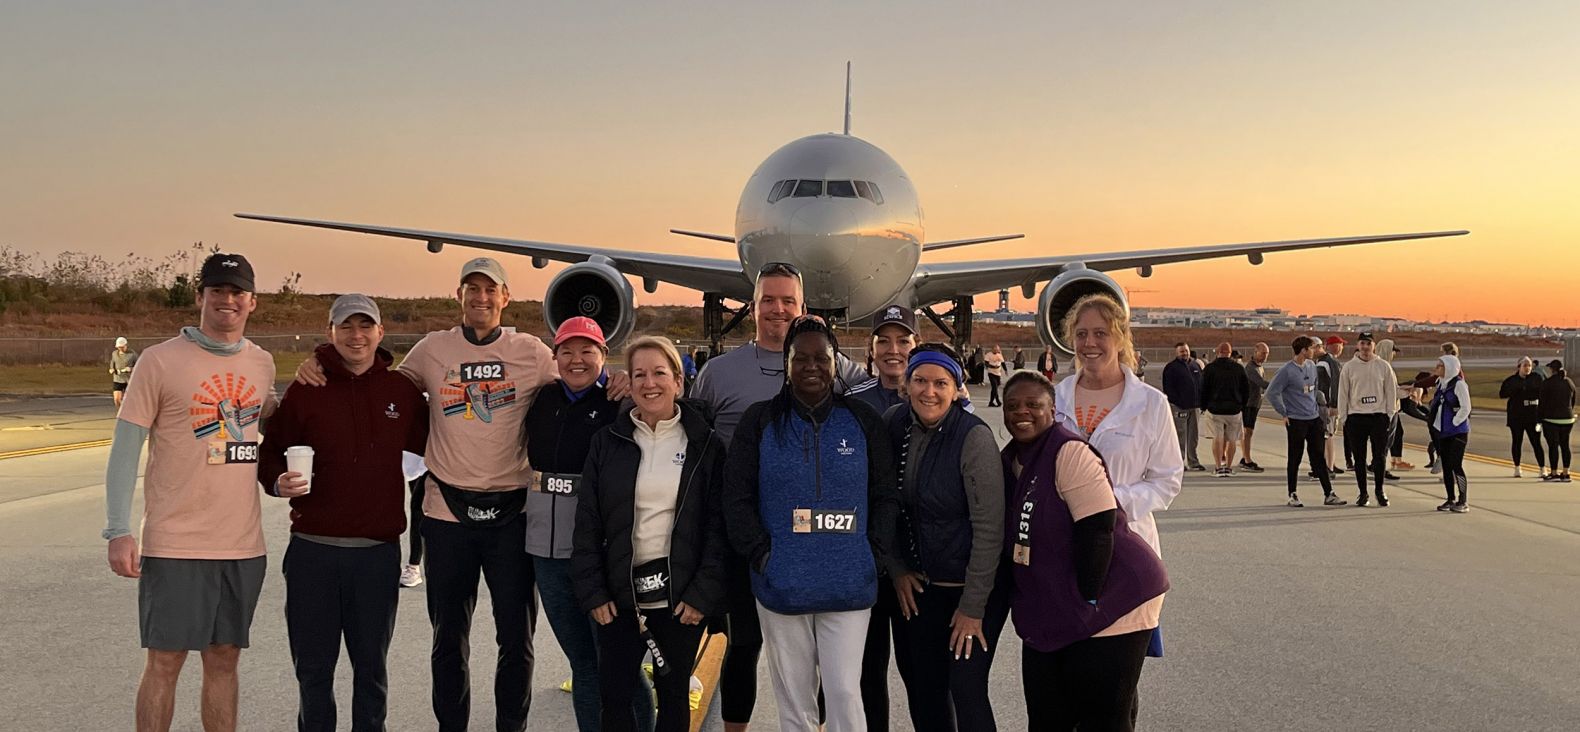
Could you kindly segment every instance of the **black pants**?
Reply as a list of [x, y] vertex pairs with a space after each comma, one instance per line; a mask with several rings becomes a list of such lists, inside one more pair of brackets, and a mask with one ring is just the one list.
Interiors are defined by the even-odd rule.
[[1548, 446], [1549, 467], [1558, 470], [1560, 465], [1563, 472], [1567, 473], [1571, 464], [1570, 434], [1574, 425], [1544, 421], [1542, 427]]
[[386, 660], [396, 618], [400, 567], [399, 544], [384, 543], [368, 547], [335, 547], [294, 536], [290, 540], [282, 566], [286, 584], [285, 612], [289, 646], [299, 689], [298, 729], [304, 732], [314, 731], [335, 732], [337, 724], [333, 684], [343, 638], [353, 670], [351, 729], [355, 732], [381, 732], [385, 729], [388, 683]]
[[[1390, 420], [1388, 415], [1380, 413], [1365, 414], [1351, 414], [1347, 416], [1343, 428], [1346, 455], [1351, 463], [1356, 466], [1355, 475], [1361, 497], [1368, 496], [1365, 468], [1369, 466], [1374, 479], [1375, 491], [1378, 496], [1384, 496], [1385, 463], [1383, 457], [1386, 449]], [[1368, 445], [1374, 460], [1368, 464]]]
[[909, 646], [911, 671], [906, 682], [909, 711], [913, 728], [919, 732], [976, 732], [997, 730], [989, 696], [988, 678], [999, 638], [1008, 614], [1007, 588], [1000, 588], [989, 601], [983, 620], [983, 633], [989, 649], [985, 651], [977, 643], [969, 659], [963, 656], [955, 660], [950, 644], [951, 624], [964, 588], [929, 584], [915, 597], [919, 613], [905, 622], [904, 640]]
[[1002, 376], [989, 373], [988, 377], [990, 385], [990, 396], [988, 406], [998, 406], [1000, 402], [999, 390]]
[[1400, 413], [1395, 413], [1390, 424], [1390, 444], [1389, 453], [1394, 460], [1402, 459], [1404, 439], [1402, 419]]
[[433, 708], [441, 732], [466, 730], [470, 716], [469, 654], [472, 616], [476, 603], [479, 572], [488, 584], [498, 646], [495, 681], [496, 731], [519, 732], [526, 730], [533, 659], [532, 639], [537, 611], [533, 589], [534, 569], [524, 544], [524, 519], [519, 515], [502, 525], [490, 527], [466, 527], [454, 522], [430, 519], [422, 522], [427, 557], [427, 606], [434, 633], [431, 654]]
[[1524, 440], [1528, 437], [1531, 447], [1536, 459], [1539, 469], [1546, 465], [1546, 457], [1540, 441], [1541, 439], [1537, 430], [1537, 423], [1533, 422], [1525, 425], [1509, 425], [1511, 436], [1511, 457], [1517, 467], [1522, 461], [1522, 449]]
[[1332, 493], [1331, 481], [1324, 453], [1325, 434], [1321, 418], [1305, 419], [1297, 419], [1289, 418], [1286, 427], [1288, 460], [1287, 465], [1287, 481], [1289, 494], [1294, 495], [1297, 491], [1302, 447], [1308, 456], [1312, 469], [1318, 476], [1325, 496]]
[[900, 614], [892, 581], [885, 575], [879, 577], [877, 599], [868, 628], [864, 652], [860, 685], [868, 732], [883, 732], [890, 729], [889, 663], [891, 655], [891, 637], [893, 644], [892, 649], [895, 662], [904, 683], [910, 684], [910, 648], [905, 639], [906, 622]]
[[1468, 442], [1468, 434], [1440, 436], [1437, 443], [1439, 457], [1441, 461], [1442, 475], [1448, 502], [1467, 503], [1468, 481], [1463, 465], [1464, 458]]
[[1134, 729], [1132, 713], [1136, 707], [1137, 687], [1152, 630], [1145, 630], [1121, 635], [1087, 639], [1050, 653], [1043, 653], [1023, 645], [1022, 654], [1023, 687], [1027, 702], [1028, 730], [1051, 731], [1079, 730], [1083, 732], [1119, 731], [1128, 732]]
[[420, 565], [423, 557], [423, 544], [420, 529], [423, 517], [422, 507], [426, 474], [409, 482], [409, 488], [411, 493], [410, 504], [408, 535], [408, 541], [409, 551], [407, 564], [414, 565]]
[[726, 631], [728, 643], [721, 667], [718, 691], [720, 699], [722, 721], [732, 724], [750, 722], [755, 706], [758, 678], [758, 663], [763, 645], [761, 628], [744, 560], [732, 556], [728, 592], [728, 611]]
[[[636, 677], [633, 672], [638, 670], [647, 649], [640, 636], [635, 612], [623, 610], [610, 624], [598, 626], [599, 679], [602, 710], [601, 725], [604, 732], [623, 732], [636, 730], [633, 699], [636, 689]], [[689, 682], [704, 626], [683, 624], [666, 608], [641, 611], [660, 652], [670, 667], [668, 673], [655, 674], [654, 681], [658, 702], [656, 732], [683, 732], [690, 729]]]

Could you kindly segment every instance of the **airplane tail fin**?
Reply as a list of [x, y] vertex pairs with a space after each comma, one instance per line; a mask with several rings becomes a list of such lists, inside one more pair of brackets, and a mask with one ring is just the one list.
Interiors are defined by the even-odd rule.
[[844, 135], [850, 135], [851, 121], [851, 62], [847, 60], [844, 120]]

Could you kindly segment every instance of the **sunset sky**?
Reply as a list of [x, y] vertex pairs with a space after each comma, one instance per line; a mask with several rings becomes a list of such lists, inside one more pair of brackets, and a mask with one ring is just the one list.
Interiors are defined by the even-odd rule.
[[[1471, 237], [1269, 256], [1261, 268], [1240, 260], [1161, 266], [1150, 280], [1119, 273], [1136, 306], [1283, 307], [1291, 310], [1580, 325], [1573, 284], [1580, 257], [1580, 2], [1382, 2], [860, 3], [843, 2], [236, 3], [98, 2], [5, 3], [0, 19], [0, 244], [51, 256], [63, 250], [160, 257], [202, 239], [248, 255], [266, 292], [297, 270], [307, 291], [429, 296], [448, 292], [467, 249], [428, 255], [419, 243], [234, 220], [232, 212], [246, 211], [731, 258], [731, 245], [672, 236], [669, 227], [731, 233], [740, 188], [760, 161], [788, 140], [841, 127], [844, 61], [855, 66], [854, 133], [894, 155], [917, 185], [931, 240], [1023, 232], [1027, 239], [926, 255], [947, 260], [1465, 228]], [[507, 257], [516, 296], [536, 298], [552, 273]], [[698, 293], [668, 286], [641, 301], [700, 304]]]

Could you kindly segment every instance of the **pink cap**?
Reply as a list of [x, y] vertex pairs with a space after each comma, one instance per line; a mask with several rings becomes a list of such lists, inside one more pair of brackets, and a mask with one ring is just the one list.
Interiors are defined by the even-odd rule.
[[597, 322], [591, 318], [578, 316], [566, 320], [558, 327], [553, 342], [556, 347], [573, 338], [586, 338], [593, 341], [602, 347], [607, 345], [605, 337], [601, 328]]

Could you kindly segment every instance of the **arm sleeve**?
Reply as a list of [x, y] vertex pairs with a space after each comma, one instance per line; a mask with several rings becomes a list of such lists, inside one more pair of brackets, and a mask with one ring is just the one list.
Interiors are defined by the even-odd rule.
[[1349, 393], [1352, 389], [1352, 383], [1355, 377], [1355, 372], [1359, 370], [1356, 366], [1341, 373], [1337, 393], [1337, 419], [1341, 425], [1348, 414], [1349, 403]]
[[296, 415], [297, 399], [312, 398], [301, 391], [308, 387], [287, 387], [286, 399], [282, 399], [279, 407], [271, 418], [269, 426], [259, 447], [258, 480], [268, 495], [279, 496], [276, 487], [278, 477], [287, 470], [285, 451], [290, 445], [303, 444]]
[[1107, 577], [1112, 558], [1116, 512], [1111, 509], [1076, 520], [1073, 526], [1072, 540], [1077, 588], [1086, 601], [1097, 601]]
[[726, 535], [735, 552], [748, 560], [749, 566], [755, 570], [761, 568], [763, 560], [771, 549], [770, 537], [762, 526], [759, 510], [759, 471], [762, 431], [759, 424], [764, 404], [759, 403], [748, 408], [735, 432], [728, 451], [722, 496]]
[[1267, 388], [1266, 397], [1268, 402], [1280, 416], [1287, 416], [1284, 394], [1287, 370], [1280, 368], [1277, 372]]
[[1519, 393], [1521, 383], [1517, 381], [1517, 376], [1510, 376], [1501, 383], [1498, 397], [1504, 399], [1515, 398]]
[[966, 568], [965, 585], [958, 608], [966, 616], [978, 619], [983, 617], [988, 598], [992, 591], [1003, 548], [1005, 527], [1005, 492], [1002, 463], [991, 428], [977, 424], [966, 436], [961, 455], [961, 472], [965, 488], [972, 531], [971, 551]]
[[1384, 387], [1385, 401], [1386, 412], [1391, 419], [1399, 410], [1400, 402], [1398, 394], [1397, 374], [1394, 371], [1391, 365], [1385, 362], [1387, 377]]
[[836, 393], [845, 393], [851, 388], [870, 379], [864, 367], [840, 352], [836, 360], [837, 374], [835, 389]]
[[1455, 393], [1458, 399], [1458, 406], [1452, 419], [1454, 426], [1464, 424], [1470, 417], [1472, 411], [1471, 396], [1467, 382], [1461, 377], [1455, 385]]
[[106, 527], [100, 535], [106, 540], [131, 535], [130, 518], [138, 471], [144, 445], [150, 432], [147, 428], [124, 420], [118, 420], [115, 427], [106, 472]]
[[1251, 385], [1258, 393], [1263, 392], [1268, 389], [1269, 383], [1253, 362], [1248, 362], [1245, 367], [1245, 372], [1248, 380]]
[[606, 539], [600, 501], [599, 467], [603, 462], [602, 449], [607, 433], [607, 428], [594, 435], [582, 472], [583, 480], [582, 492], [578, 499], [577, 511], [573, 534], [573, 545], [570, 563], [570, 575], [574, 592], [582, 609], [587, 612], [612, 601], [604, 575]]
[[1181, 490], [1184, 468], [1177, 434], [1172, 426], [1172, 419], [1166, 406], [1156, 403], [1145, 417], [1152, 423], [1150, 428], [1154, 436], [1150, 451], [1144, 459], [1145, 467], [1139, 480], [1132, 483], [1116, 483], [1113, 487], [1114, 494], [1132, 522], [1137, 521], [1156, 511], [1166, 510]]
[[894, 448], [879, 415], [871, 406], [857, 400], [848, 400], [847, 404], [857, 418], [864, 432], [868, 447], [868, 539], [873, 548], [875, 560], [878, 567], [887, 569], [893, 577], [907, 570], [897, 550], [900, 505]]

